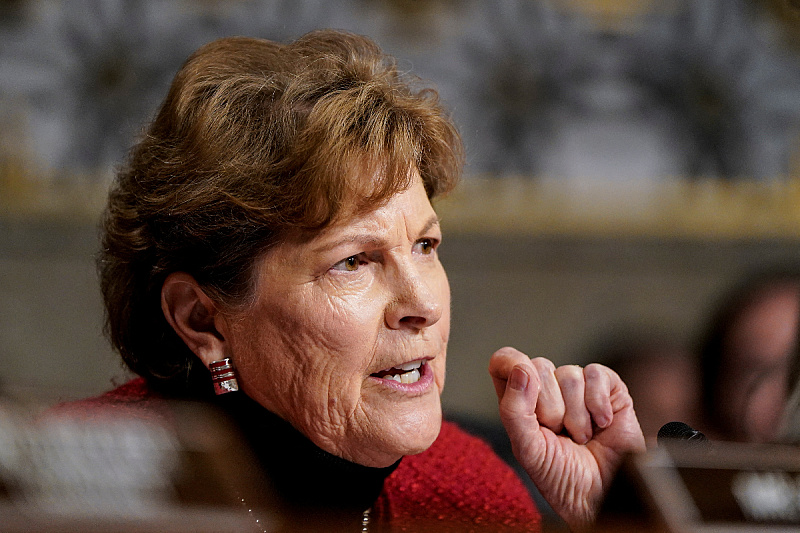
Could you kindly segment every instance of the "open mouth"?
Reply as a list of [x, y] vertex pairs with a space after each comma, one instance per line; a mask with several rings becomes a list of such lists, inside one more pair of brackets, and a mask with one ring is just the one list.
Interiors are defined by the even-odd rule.
[[426, 363], [422, 360], [406, 363], [392, 368], [374, 373], [372, 376], [380, 378], [393, 380], [397, 382], [406, 384], [415, 383], [421, 378], [422, 366]]

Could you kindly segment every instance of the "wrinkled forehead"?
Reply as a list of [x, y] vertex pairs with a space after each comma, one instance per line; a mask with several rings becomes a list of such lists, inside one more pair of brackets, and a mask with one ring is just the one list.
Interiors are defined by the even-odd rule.
[[397, 190], [389, 196], [378, 201], [362, 203], [361, 208], [344, 211], [336, 220], [318, 232], [308, 232], [300, 238], [304, 240], [321, 240], [334, 238], [338, 235], [355, 232], [365, 235], [372, 233], [376, 236], [380, 235], [411, 236], [416, 239], [419, 233], [425, 233], [439, 227], [439, 220], [421, 176], [413, 169], [408, 184]]

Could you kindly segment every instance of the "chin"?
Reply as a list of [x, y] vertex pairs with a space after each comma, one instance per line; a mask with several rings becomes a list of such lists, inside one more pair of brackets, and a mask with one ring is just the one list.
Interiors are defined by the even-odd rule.
[[385, 426], [365, 440], [360, 439], [357, 445], [349, 447], [350, 453], [345, 453], [341, 456], [365, 466], [378, 467], [386, 467], [393, 464], [406, 455], [414, 455], [424, 452], [434, 443], [440, 432], [442, 419], [441, 409], [437, 406], [436, 410], [428, 409], [423, 415], [418, 411], [402, 417], [393, 417], [395, 423]]
[[397, 448], [398, 455], [415, 455], [423, 452], [429, 448], [434, 442], [438, 436], [441, 429], [442, 417], [441, 407], [437, 404], [436, 409], [431, 409], [425, 414], [421, 416], [419, 412], [413, 413], [405, 423], [399, 426], [395, 426], [395, 436], [392, 440], [396, 443], [402, 445]]

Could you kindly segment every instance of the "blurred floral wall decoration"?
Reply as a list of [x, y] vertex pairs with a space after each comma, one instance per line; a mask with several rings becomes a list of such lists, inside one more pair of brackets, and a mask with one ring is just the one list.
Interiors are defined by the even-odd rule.
[[711, 176], [730, 179], [786, 176], [800, 137], [800, 64], [797, 53], [781, 45], [780, 25], [757, 3], [749, 0], [697, 1], [640, 2], [623, 17], [612, 20], [597, 15], [601, 2], [507, 2], [481, 4], [481, 14], [471, 17], [477, 24], [464, 41], [462, 62], [476, 67], [462, 70], [473, 82], [463, 81], [463, 119], [477, 172], [588, 177]]
[[155, 111], [173, 75], [187, 55], [202, 43], [233, 33], [287, 41], [315, 28], [335, 27], [370, 35], [399, 58], [400, 66], [433, 81], [461, 127], [468, 153], [467, 176], [523, 176], [529, 179], [623, 181], [709, 177], [730, 180], [777, 180], [796, 174], [800, 129], [800, 49], [793, 23], [800, 23], [795, 11], [775, 8], [777, 0], [639, 0], [498, 0], [394, 0], [379, 2], [364, 0], [231, 0], [223, 2], [180, 0], [4, 0], [0, 6], [0, 199], [39, 184], [50, 187], [66, 182], [107, 183], [137, 134]]

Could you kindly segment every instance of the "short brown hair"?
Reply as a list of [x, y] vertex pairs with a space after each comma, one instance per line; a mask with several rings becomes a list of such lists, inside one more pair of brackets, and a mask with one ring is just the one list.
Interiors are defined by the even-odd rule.
[[106, 332], [128, 366], [159, 389], [183, 394], [208, 387], [206, 370], [172, 330], [160, 309], [160, 291], [167, 274], [179, 271], [191, 273], [212, 299], [224, 306], [243, 307], [253, 295], [253, 266], [257, 257], [284, 236], [309, 234], [353, 214], [374, 208], [410, 185], [411, 170], [418, 170], [430, 199], [453, 189], [459, 177], [463, 157], [459, 135], [431, 89], [416, 89], [374, 42], [362, 36], [328, 30], [313, 32], [289, 44], [240, 37], [223, 39], [207, 44], [193, 54], [176, 75], [164, 104], [118, 174], [105, 211], [99, 268], [106, 311]]

